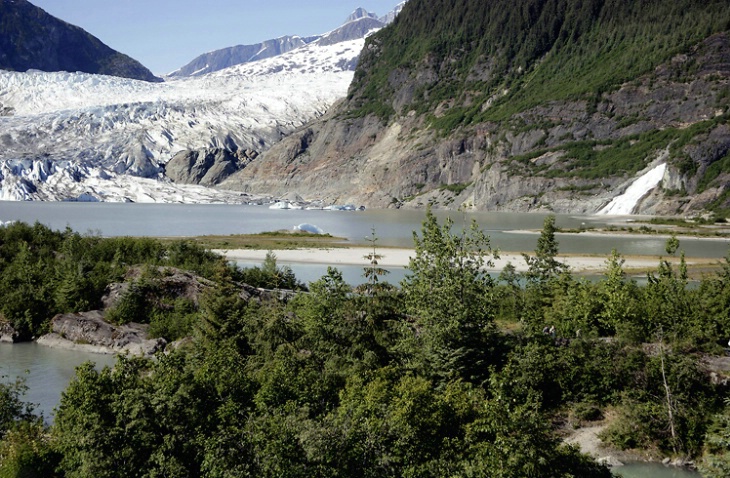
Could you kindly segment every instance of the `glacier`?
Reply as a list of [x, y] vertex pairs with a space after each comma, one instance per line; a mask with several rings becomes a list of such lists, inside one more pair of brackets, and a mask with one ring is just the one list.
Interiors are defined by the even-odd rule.
[[314, 42], [279, 56], [232, 67], [205, 75], [153, 83], [108, 76], [79, 73], [29, 71], [24, 73], [0, 71], [0, 200], [80, 200], [158, 202], [242, 202], [241, 194], [171, 183], [164, 175], [164, 164], [178, 151], [213, 148], [265, 150], [295, 129], [324, 114], [333, 103], [345, 96], [354, 74], [352, 65], [356, 63], [366, 40], [362, 38], [328, 45]]

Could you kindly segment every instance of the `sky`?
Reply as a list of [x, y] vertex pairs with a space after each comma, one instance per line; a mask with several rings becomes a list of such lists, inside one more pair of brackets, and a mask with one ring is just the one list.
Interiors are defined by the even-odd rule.
[[29, 0], [50, 14], [87, 31], [112, 48], [126, 54], [139, 61], [154, 73], [160, 75], [174, 71], [202, 53], [242, 44], [252, 44], [286, 35], [309, 36], [328, 32], [340, 26], [350, 14], [360, 6], [381, 16], [391, 11], [401, 0], [201, 0]]

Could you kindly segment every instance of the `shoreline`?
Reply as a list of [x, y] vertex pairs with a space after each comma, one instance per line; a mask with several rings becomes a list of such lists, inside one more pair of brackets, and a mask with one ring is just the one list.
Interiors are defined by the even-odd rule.
[[[708, 241], [718, 241], [730, 243], [730, 235], [696, 234], [690, 232], [684, 233], [673, 232], [669, 229], [655, 232], [646, 233], [638, 231], [605, 230], [595, 229], [587, 229], [582, 231], [572, 230], [562, 231], [558, 229], [555, 233], [556, 236], [604, 237], [617, 238], [634, 237], [647, 238], [668, 239], [675, 235], [679, 241], [685, 240]], [[536, 235], [540, 234], [542, 230], [536, 229], [516, 229], [512, 230], [502, 230], [501, 232], [507, 234]]]
[[[373, 251], [372, 247], [354, 246], [341, 248], [313, 248], [273, 250], [278, 262], [283, 263], [338, 265], [352, 265], [369, 266], [365, 256]], [[567, 264], [572, 271], [579, 273], [605, 271], [609, 257], [577, 254], [559, 254], [557, 259]], [[406, 267], [411, 257], [415, 255], [415, 249], [399, 248], [379, 248], [376, 252], [383, 256], [378, 262], [379, 267]], [[269, 250], [239, 249], [226, 250], [217, 249], [212, 251], [219, 254], [230, 261], [263, 262]], [[518, 272], [527, 272], [527, 265], [521, 253], [508, 252], [499, 254], [499, 259], [493, 259], [494, 266], [485, 268], [491, 272], [500, 272], [510, 262]], [[655, 269], [659, 263], [659, 256], [621, 256], [624, 260], [623, 268], [627, 270], [638, 269]], [[720, 262], [719, 258], [686, 258], [687, 265], [691, 267], [717, 267]], [[665, 257], [671, 264], [678, 264], [680, 259], [676, 257]]]

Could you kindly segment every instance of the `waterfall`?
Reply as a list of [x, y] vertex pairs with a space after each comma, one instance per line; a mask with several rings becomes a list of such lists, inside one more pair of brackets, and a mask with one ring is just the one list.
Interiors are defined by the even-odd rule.
[[618, 196], [614, 197], [610, 203], [597, 212], [597, 214], [604, 215], [625, 215], [632, 214], [640, 199], [657, 186], [661, 181], [666, 171], [667, 166], [665, 162], [648, 171], [637, 179], [628, 187], [624, 193]]

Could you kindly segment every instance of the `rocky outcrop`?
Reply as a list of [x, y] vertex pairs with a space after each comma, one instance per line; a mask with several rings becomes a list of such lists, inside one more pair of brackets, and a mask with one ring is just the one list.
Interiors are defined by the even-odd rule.
[[8, 323], [0, 319], [0, 343], [14, 343], [18, 341], [20, 337], [17, 331]]
[[158, 300], [162, 297], [186, 299], [197, 307], [201, 296], [204, 292], [214, 286], [213, 282], [189, 271], [168, 267], [157, 267], [152, 274], [147, 274], [141, 267], [131, 267], [126, 274], [123, 282], [109, 284], [101, 300], [104, 310], [112, 309], [120, 300], [133, 284], [137, 284], [143, 278], [152, 285], [147, 288], [149, 293], [154, 292], [155, 297], [149, 299]]
[[209, 187], [217, 185], [231, 175], [240, 170], [258, 156], [258, 152], [251, 150], [241, 150], [234, 152], [230, 150], [216, 148], [194, 151], [182, 151], [176, 154], [165, 166], [165, 175], [176, 183], [201, 185]]
[[105, 322], [101, 311], [90, 311], [81, 313], [59, 314], [51, 320], [51, 327], [52, 333], [38, 339], [38, 343], [45, 345], [84, 350], [99, 353], [128, 353], [134, 355], [152, 355], [159, 351], [163, 351], [167, 342], [163, 339], [147, 339], [147, 325], [132, 323], [120, 326], [115, 326]]
[[57, 19], [25, 0], [0, 0], [0, 69], [24, 72], [30, 69], [46, 71], [57, 71], [80, 72], [108, 75], [150, 81], [162, 81], [137, 61], [112, 49], [82, 29]]

